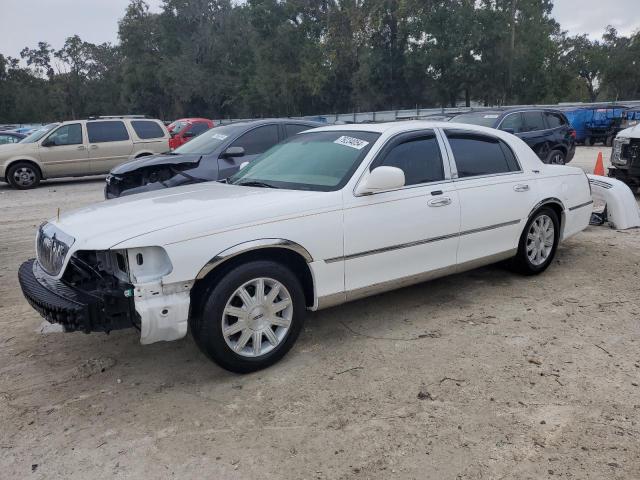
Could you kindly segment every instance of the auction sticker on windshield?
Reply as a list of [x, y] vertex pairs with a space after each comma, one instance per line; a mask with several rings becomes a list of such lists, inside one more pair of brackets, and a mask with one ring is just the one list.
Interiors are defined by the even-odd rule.
[[219, 140], [224, 140], [229, 136], [227, 135], [217, 133], [215, 133], [211, 135], [211, 138]]
[[356, 138], [347, 136], [342, 136], [334, 141], [334, 143], [350, 147], [359, 150], [367, 146], [369, 142]]

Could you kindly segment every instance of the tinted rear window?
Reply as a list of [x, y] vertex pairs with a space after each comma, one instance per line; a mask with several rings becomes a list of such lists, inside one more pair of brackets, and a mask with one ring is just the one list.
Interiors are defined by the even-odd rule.
[[87, 127], [89, 142], [92, 143], [108, 142], [128, 140], [129, 136], [123, 121], [101, 121], [99, 122], [87, 122]]
[[132, 121], [131, 124], [137, 136], [141, 139], [145, 139], [160, 138], [164, 137], [164, 131], [157, 122], [151, 121]]
[[446, 135], [450, 144], [460, 178], [484, 175], [488, 175], [518, 171], [519, 167], [514, 155], [509, 146], [502, 141], [494, 137], [475, 133], [452, 130], [447, 130]]
[[553, 113], [545, 113], [545, 115], [549, 128], [557, 128], [567, 124], [563, 117], [559, 114]]

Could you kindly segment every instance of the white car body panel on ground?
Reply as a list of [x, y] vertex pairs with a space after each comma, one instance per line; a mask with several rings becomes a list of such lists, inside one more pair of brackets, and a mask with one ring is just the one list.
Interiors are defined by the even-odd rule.
[[[313, 280], [313, 300], [307, 303], [310, 309], [322, 308], [367, 295], [513, 256], [526, 223], [536, 208], [547, 203], [561, 208], [562, 240], [587, 227], [591, 211], [591, 201], [587, 178], [580, 169], [566, 166], [545, 165], [523, 141], [505, 132], [471, 125], [433, 122], [403, 122], [391, 124], [346, 125], [323, 127], [314, 131], [376, 132], [381, 135], [341, 189], [328, 192], [274, 189], [223, 184], [212, 182], [129, 196], [66, 213], [49, 222], [76, 239], [65, 258], [65, 266], [78, 250], [129, 250], [139, 248], [162, 247], [170, 260], [171, 270], [155, 279], [134, 285], [136, 309], [141, 318], [141, 342], [146, 343], [179, 338], [186, 334], [191, 289], [224, 252], [250, 250], [259, 245], [279, 248], [286, 243], [293, 249], [304, 252]], [[444, 164], [445, 179], [368, 195], [356, 195], [357, 186], [367, 178], [370, 166], [386, 143], [398, 135], [421, 131], [436, 132]], [[455, 161], [444, 132], [454, 129], [500, 139], [510, 147], [519, 163], [520, 170], [505, 174], [458, 178]]]

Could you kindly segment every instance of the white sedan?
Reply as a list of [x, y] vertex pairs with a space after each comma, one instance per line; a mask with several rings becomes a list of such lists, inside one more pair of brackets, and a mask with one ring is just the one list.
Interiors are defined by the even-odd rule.
[[26, 298], [48, 321], [62, 324], [67, 331], [107, 331], [133, 326], [140, 330], [142, 344], [184, 337], [189, 326], [200, 348], [222, 367], [239, 372], [255, 371], [276, 362], [290, 349], [301, 331], [305, 310], [317, 310], [381, 292], [506, 259], [523, 274], [539, 274], [551, 264], [559, 243], [587, 227], [593, 205], [588, 180], [579, 168], [543, 164], [525, 142], [505, 132], [466, 124], [427, 122], [328, 126], [304, 132], [273, 148], [224, 183], [209, 182], [131, 196], [94, 205], [65, 214], [40, 226], [36, 243], [37, 258], [23, 263], [18, 276]]

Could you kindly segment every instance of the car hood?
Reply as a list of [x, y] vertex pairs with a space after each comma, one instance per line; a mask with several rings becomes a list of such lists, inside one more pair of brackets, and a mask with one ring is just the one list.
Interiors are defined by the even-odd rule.
[[147, 234], [153, 234], [150, 241], [148, 236], [142, 243], [151, 241], [154, 246], [183, 241], [196, 236], [213, 234], [243, 225], [254, 225], [268, 222], [274, 219], [296, 216], [311, 210], [326, 210], [326, 193], [238, 186], [212, 182], [205, 182], [197, 184], [144, 193], [101, 202], [73, 211], [61, 214], [59, 218], [49, 221], [76, 239], [72, 250], [100, 250], [116, 247], [129, 248], [132, 240]]
[[202, 156], [199, 154], [180, 154], [176, 155], [166, 154], [155, 155], [145, 156], [120, 165], [112, 169], [110, 173], [113, 175], [121, 175], [147, 167], [174, 165], [178, 165], [190, 163], [197, 163]]
[[617, 135], [618, 137], [625, 138], [640, 138], [640, 124], [630, 127], [620, 131]]

